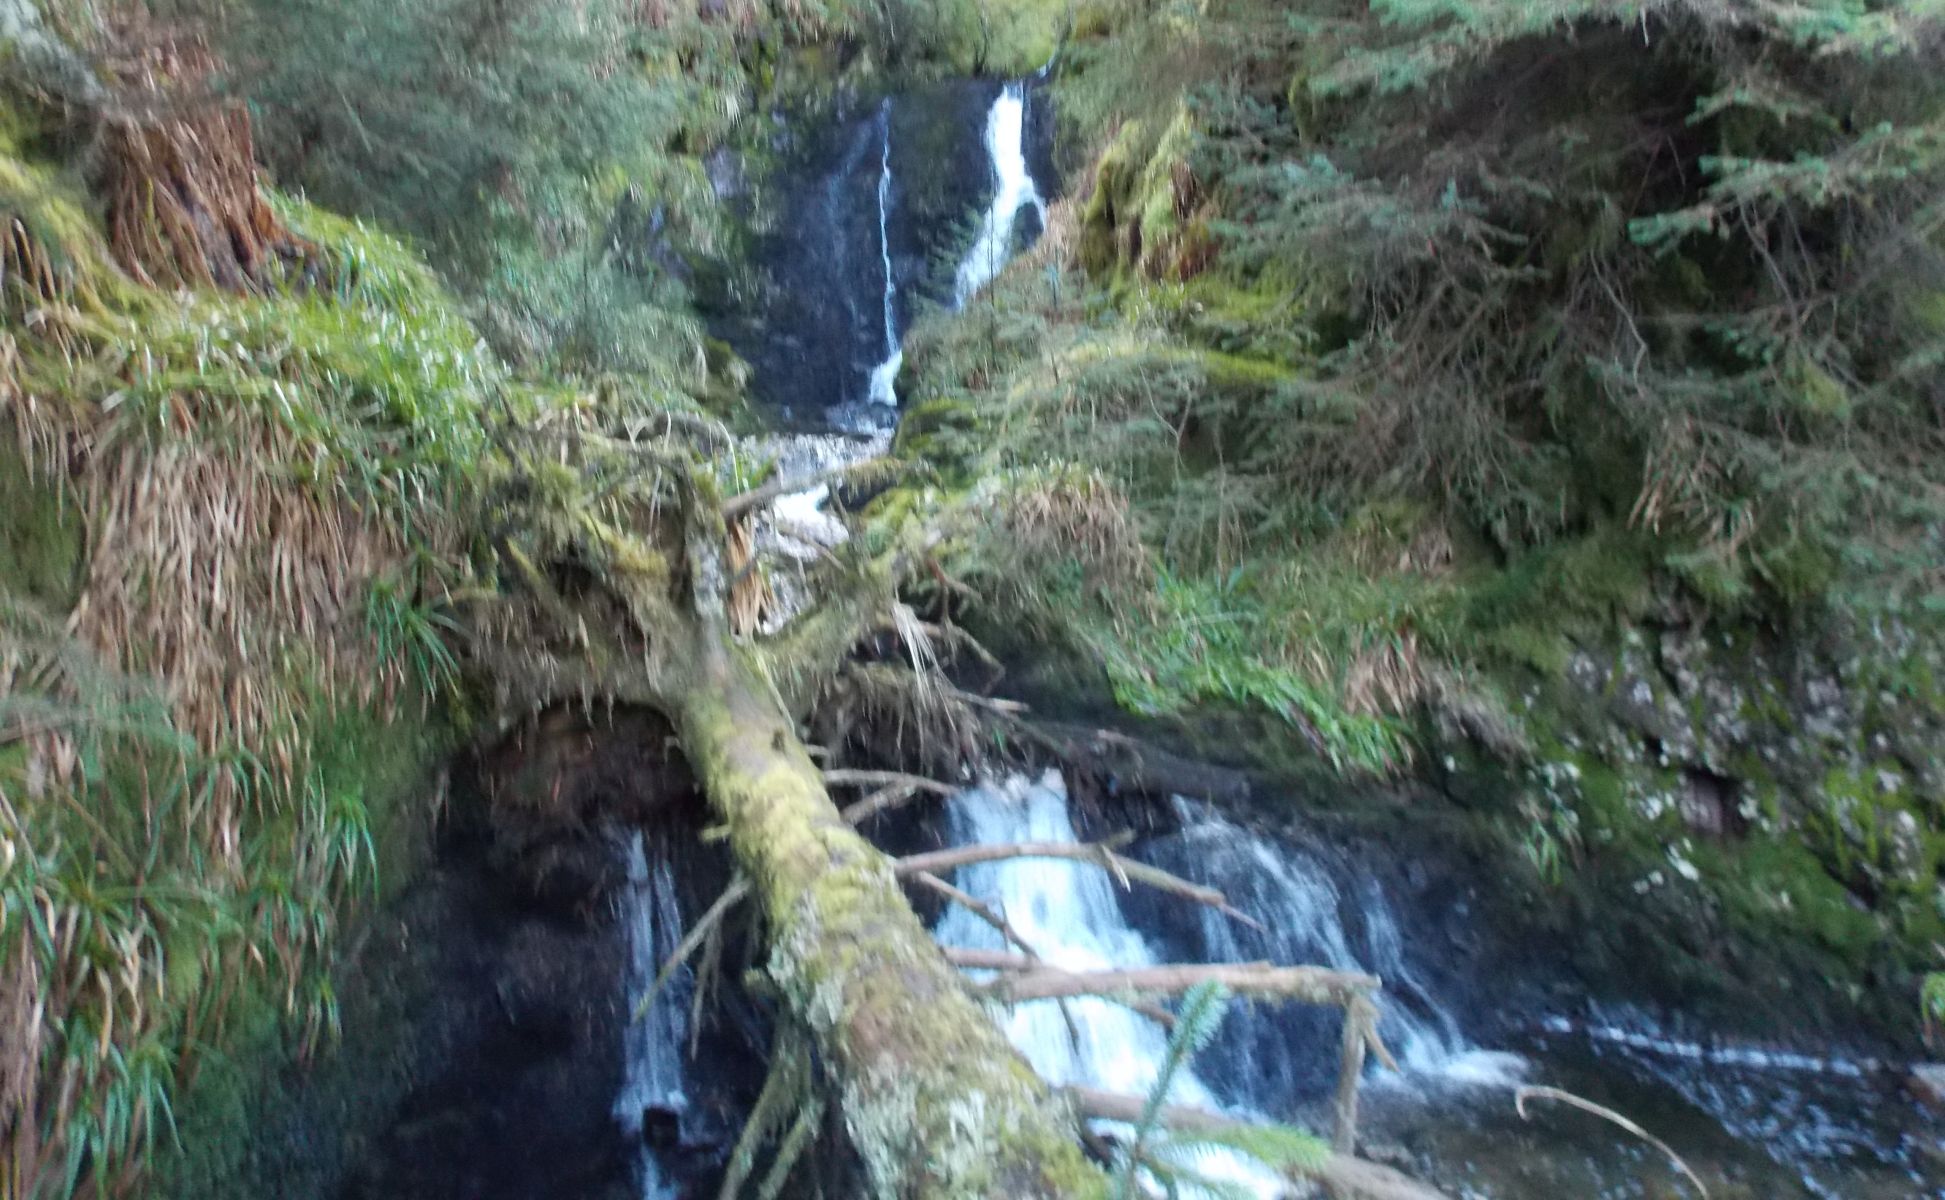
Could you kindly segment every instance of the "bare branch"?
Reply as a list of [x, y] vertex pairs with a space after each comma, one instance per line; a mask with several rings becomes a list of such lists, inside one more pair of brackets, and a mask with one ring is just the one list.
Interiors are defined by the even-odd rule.
[[948, 798], [961, 790], [957, 786], [919, 776], [883, 771], [836, 770], [824, 772], [826, 787], [855, 786], [874, 786], [878, 788], [863, 799], [842, 809], [840, 814], [847, 824], [857, 826], [870, 818], [903, 804], [920, 791]]
[[1530, 1119], [1526, 1109], [1528, 1099], [1546, 1099], [1561, 1102], [1606, 1120], [1650, 1144], [1665, 1154], [1706, 1200], [1709, 1194], [1705, 1185], [1688, 1164], [1665, 1143], [1622, 1114], [1563, 1090], [1544, 1086], [1521, 1086], [1515, 1096], [1516, 1110], [1523, 1119]]
[[696, 922], [664, 963], [652, 985], [637, 1003], [634, 1015], [638, 1020], [646, 1013], [656, 997], [683, 962], [694, 953], [734, 906], [750, 894], [751, 886], [748, 879], [739, 874], [710, 907]]
[[[1450, 1200], [1447, 1196], [1392, 1169], [1339, 1152], [1311, 1171], [1297, 1172], [1325, 1184], [1333, 1195], [1348, 1200]], [[1070, 1087], [1063, 1090], [1079, 1117], [1132, 1123], [1142, 1120], [1147, 1100], [1085, 1087]], [[1157, 1118], [1164, 1126], [1187, 1131], [1215, 1132], [1245, 1127], [1249, 1123], [1197, 1108], [1171, 1105], [1162, 1107]]]
[[[921, 872], [911, 877], [912, 881], [928, 888], [970, 912], [999, 932], [1006, 941], [1019, 948], [1025, 956], [1024, 961], [1038, 964], [1042, 958], [996, 910], [989, 905], [931, 873]], [[954, 957], [955, 952], [948, 950], [948, 959], [960, 965]]]
[[808, 475], [774, 479], [770, 482], [726, 500], [723, 505], [723, 514], [726, 520], [733, 522], [747, 513], [766, 507], [785, 496], [807, 491], [844, 477], [853, 468], [842, 466]]
[[[948, 962], [963, 969], [982, 969], [1022, 971], [1035, 969], [1041, 961], [1035, 956], [1021, 957], [1002, 951], [990, 951], [953, 947], [941, 947]], [[1164, 1028], [1174, 1029], [1176, 1016], [1156, 1004], [1131, 995], [1118, 994], [1101, 996], [1148, 1018]], [[1063, 1016], [1067, 1015], [1066, 1000], [1073, 997], [1049, 997], [1061, 1005]], [[1071, 1027], [1073, 1018], [1068, 1018]]]
[[960, 786], [920, 776], [896, 772], [867, 770], [837, 769], [823, 772], [823, 779], [827, 786], [877, 786], [894, 785], [905, 786], [949, 797], [963, 790]]
[[895, 871], [902, 876], [923, 872], [938, 873], [966, 865], [1020, 858], [1059, 858], [1093, 863], [1114, 874], [1124, 887], [1132, 880], [1216, 909], [1249, 926], [1261, 929], [1260, 923], [1230, 906], [1222, 892], [1195, 884], [1160, 869], [1116, 855], [1107, 844], [1013, 843], [959, 847], [909, 856], [894, 862]]
[[1382, 986], [1376, 976], [1314, 967], [1279, 967], [1266, 963], [1175, 964], [1094, 972], [1071, 972], [1046, 966], [1040, 960], [999, 952], [948, 949], [947, 959], [962, 968], [999, 970], [1003, 974], [979, 987], [994, 997], [1008, 1003], [1079, 996], [1111, 996], [1140, 993], [1177, 995], [1203, 983], [1217, 982], [1239, 995], [1349, 1008]]

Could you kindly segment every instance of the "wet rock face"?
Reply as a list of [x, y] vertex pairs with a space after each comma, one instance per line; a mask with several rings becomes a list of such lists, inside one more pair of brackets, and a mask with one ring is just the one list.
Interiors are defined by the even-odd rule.
[[618, 712], [598, 720], [558, 708], [541, 715], [478, 756], [470, 771], [470, 790], [476, 803], [478, 830], [493, 866], [523, 891], [527, 900], [566, 920], [586, 919], [606, 912], [627, 875], [615, 850], [613, 831], [618, 826], [653, 827], [669, 819], [687, 823], [701, 810], [702, 801], [685, 766], [671, 761], [666, 749], [673, 732], [663, 719], [643, 712]]
[[1914, 989], [1945, 926], [1945, 763], [1935, 751], [1945, 740], [1939, 647], [1897, 627], [1727, 628], [1669, 616], [1643, 621], [1611, 645], [1582, 644], [1555, 679], [1530, 681], [1508, 698], [1532, 749], [1511, 764], [1448, 720], [1434, 758], [1460, 779], [1492, 777], [1502, 819], [1557, 846], [1547, 887], [1576, 896], [1575, 967], [1599, 987], [1604, 982], [1677, 1005], [1715, 994], [1724, 1020], [1811, 1019], [1836, 1031], [1865, 1019], [1901, 1037], [1915, 1033]]
[[[637, 1141], [624, 1133], [615, 1108], [624, 1083], [626, 1034], [635, 1008], [627, 982], [629, 946], [613, 904], [567, 914], [531, 892], [526, 879], [501, 869], [482, 829], [456, 830], [440, 853], [440, 864], [383, 925], [370, 962], [378, 974], [405, 971], [413, 979], [398, 1018], [409, 1024], [404, 1059], [386, 1066], [405, 1075], [404, 1093], [388, 1111], [362, 1114], [375, 1128], [337, 1192], [339, 1200], [611, 1200], [639, 1197]], [[763, 1043], [732, 988], [730, 1018], [704, 1030], [689, 1076], [689, 1120], [677, 1111], [646, 1113], [640, 1138], [659, 1151], [665, 1176], [676, 1185], [713, 1190], [742, 1114], [762, 1079], [754, 1047]], [[712, 856], [696, 852], [676, 858], [684, 915], [700, 911], [720, 882]], [[610, 854], [625, 834], [608, 826]]]
[[509, 1200], [562, 1196], [620, 1199], [632, 1195], [631, 1158], [609, 1110], [622, 1078], [623, 948], [609, 921], [565, 921], [530, 901], [493, 868], [485, 845], [463, 841], [446, 847], [442, 863], [390, 925], [398, 943], [383, 954], [413, 955], [418, 984], [405, 1018], [411, 1022], [409, 1059], [403, 1066], [413, 1082], [339, 1192], [342, 1200], [498, 1198]]
[[653, 1114], [638, 1140], [618, 1118], [635, 997], [630, 994], [630, 937], [621, 913], [629, 875], [626, 846], [645, 829], [671, 850], [676, 907], [690, 921], [714, 900], [729, 876], [726, 855], [697, 837], [705, 818], [685, 768], [666, 757], [666, 724], [620, 711], [598, 723], [552, 713], [457, 771], [430, 862], [405, 891], [368, 919], [334, 984], [342, 1010], [343, 1037], [312, 1064], [284, 1069], [244, 1123], [251, 1135], [243, 1177], [181, 1196], [277, 1196], [297, 1200], [632, 1200], [639, 1195], [640, 1141], [666, 1137], [678, 1121], [664, 1172], [675, 1185], [711, 1195], [736, 1129], [761, 1083], [767, 1028], [740, 989], [745, 941], [732, 922], [724, 946], [717, 1021], [704, 1030], [686, 1079], [688, 1114]]
[[[857, 404], [868, 394], [871, 370], [887, 358], [885, 307], [886, 257], [895, 289], [893, 325], [901, 337], [928, 306], [951, 303], [955, 260], [971, 241], [971, 227], [995, 186], [984, 143], [986, 116], [1001, 86], [997, 81], [956, 80], [882, 94], [845, 94], [804, 110], [774, 114], [765, 145], [754, 147], [739, 161], [712, 161], [711, 178], [740, 231], [746, 265], [699, 291], [713, 331], [753, 366], [752, 392], [761, 405], [799, 428], [828, 428], [831, 409]], [[1047, 149], [1051, 131], [1045, 104], [1029, 111], [1029, 164], [1045, 180], [1052, 175]], [[880, 190], [888, 160], [891, 178], [881, 218]]]

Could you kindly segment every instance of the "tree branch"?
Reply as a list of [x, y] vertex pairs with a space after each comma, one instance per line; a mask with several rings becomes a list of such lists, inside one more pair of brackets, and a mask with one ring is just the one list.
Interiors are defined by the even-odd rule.
[[708, 936], [723, 920], [731, 909], [750, 894], [751, 886], [748, 879], [739, 874], [704, 914], [697, 920], [660, 969], [652, 985], [639, 1001], [634, 1012], [635, 1019], [642, 1019], [659, 993], [683, 962], [697, 950]]
[[809, 490], [834, 481], [846, 475], [853, 467], [845, 466], [828, 469], [813, 474], [786, 478], [780, 477], [749, 491], [728, 499], [722, 506], [725, 519], [732, 522], [749, 512], [766, 507], [782, 497]]
[[876, 790], [861, 800], [842, 809], [840, 814], [847, 824], [858, 826], [870, 818], [903, 804], [920, 791], [948, 798], [961, 790], [956, 786], [920, 776], [892, 772], [845, 770], [826, 771], [823, 776], [827, 786], [878, 786]]
[[[1313, 1170], [1292, 1172], [1325, 1183], [1333, 1195], [1348, 1200], [1451, 1200], [1447, 1196], [1390, 1168], [1345, 1154], [1335, 1154]], [[1070, 1087], [1063, 1090], [1076, 1113], [1083, 1118], [1135, 1123], [1143, 1118], [1147, 1100], [1085, 1087]], [[1180, 1130], [1214, 1132], [1245, 1127], [1250, 1123], [1192, 1107], [1171, 1105], [1162, 1107], [1157, 1118], [1163, 1125]]]
[[1116, 855], [1108, 845], [1059, 843], [1013, 843], [959, 847], [912, 855], [894, 862], [895, 871], [902, 876], [923, 872], [938, 873], [966, 865], [1019, 858], [1059, 858], [1093, 863], [1114, 874], [1124, 887], [1132, 880], [1216, 909], [1249, 926], [1260, 929], [1260, 923], [1230, 906], [1222, 892], [1195, 884], [1160, 869]]
[[[1030, 970], [1040, 964], [1036, 955], [1023, 958], [1004, 951], [990, 951], [953, 947], [940, 947], [948, 962], [963, 969]], [[1176, 1016], [1154, 1003], [1123, 994], [1101, 996], [1148, 1018], [1164, 1028], [1173, 1029], [1176, 1023]], [[1066, 1000], [1073, 997], [1049, 997], [1061, 1005], [1063, 1016], [1067, 1015]], [[1074, 1022], [1068, 1017], [1070, 1028]]]
[[1282, 999], [1347, 1009], [1382, 986], [1376, 976], [1314, 967], [1277, 967], [1267, 963], [1176, 964], [1093, 972], [1071, 972], [1047, 966], [1037, 959], [999, 952], [948, 949], [948, 960], [963, 968], [1001, 970], [1002, 975], [978, 987], [1006, 1003], [1080, 996], [1112, 996], [1132, 993], [1179, 994], [1207, 981], [1220, 983], [1237, 995]]
[[922, 776], [896, 772], [869, 770], [836, 769], [823, 772], [823, 779], [827, 786], [871, 786], [900, 785], [948, 797], [957, 794], [962, 788], [956, 785]]
[[1702, 1181], [1681, 1157], [1664, 1142], [1624, 1115], [1564, 1090], [1541, 1086], [1521, 1086], [1515, 1096], [1516, 1111], [1524, 1119], [1530, 1120], [1526, 1105], [1530, 1099], [1546, 1099], [1564, 1103], [1608, 1121], [1650, 1144], [1666, 1155], [1706, 1200], [1710, 1194]]

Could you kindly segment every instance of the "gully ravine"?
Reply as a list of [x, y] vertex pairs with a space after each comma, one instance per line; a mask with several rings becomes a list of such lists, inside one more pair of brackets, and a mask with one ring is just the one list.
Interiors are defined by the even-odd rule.
[[[1233, 811], [1187, 796], [1115, 806], [1071, 801], [1059, 774], [975, 777], [939, 811], [896, 831], [925, 844], [1082, 841], [1138, 826], [1132, 856], [1224, 892], [1253, 925], [1116, 884], [1089, 865], [1032, 859], [962, 868], [956, 886], [999, 906], [1041, 953], [1063, 967], [1262, 960], [1370, 971], [1384, 980], [1382, 1034], [1403, 1071], [1367, 1066], [1361, 1151], [1457, 1196], [1507, 1200], [1691, 1195], [1662, 1151], [1580, 1110], [1538, 1100], [1516, 1111], [1521, 1086], [1559, 1087], [1627, 1115], [1681, 1156], [1719, 1199], [1945, 1197], [1945, 1164], [1925, 1114], [1900, 1086], [1904, 1064], [1790, 1035], [1721, 1041], [1677, 1012], [1636, 1006], [1621, 980], [1584, 981], [1532, 969], [1518, 929], [1497, 927], [1492, 874], [1439, 847], [1329, 831], [1263, 795]], [[694, 852], [694, 828], [643, 837], [673, 810], [622, 804], [645, 770], [621, 756], [581, 807], [615, 822], [537, 849], [471, 828], [448, 836], [440, 867], [389, 922], [399, 946], [434, 944], [408, 977], [376, 983], [409, 1009], [418, 1077], [360, 1167], [338, 1171], [344, 1197], [712, 1196], [762, 1076], [763, 1006], [745, 997], [696, 1026], [689, 969], [652, 991], [660, 966], [727, 879], [720, 861]], [[802, 125], [780, 122], [770, 171], [722, 171], [724, 203], [760, 206], [744, 189], [787, 189], [796, 202], [752, 237], [752, 276], [717, 313], [719, 330], [753, 366], [752, 390], [788, 431], [752, 448], [797, 478], [879, 454], [899, 419], [900, 341], [926, 307], [961, 309], [1040, 231], [1055, 186], [1040, 95], [1031, 81], [957, 83], [834, 106]], [[1299, 1006], [1234, 1005], [1212, 1046], [1178, 1079], [1173, 1101], [1321, 1129], [1336, 1071], [1336, 1017]], [[1163, 1056], [1167, 1034], [1127, 1008], [1091, 1000], [1029, 1003], [996, 1015], [1014, 1044], [1049, 1081], [1145, 1093]], [[758, 534], [806, 563], [846, 535], [822, 484], [779, 503]], [[1204, 1175], [1254, 1196], [1280, 1195], [1285, 1185], [1245, 1159], [1218, 1151], [1196, 1163]], [[999, 950], [993, 930], [953, 910], [935, 928], [946, 945]], [[320, 1089], [287, 1138], [334, 1119]], [[586, 747], [643, 738], [576, 731]], [[780, 611], [793, 605], [790, 580], [775, 579]], [[374, 945], [368, 970], [383, 974], [388, 949]]]

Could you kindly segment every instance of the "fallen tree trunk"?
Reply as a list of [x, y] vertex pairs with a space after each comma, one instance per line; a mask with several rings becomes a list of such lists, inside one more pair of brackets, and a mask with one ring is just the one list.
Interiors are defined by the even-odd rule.
[[[1450, 1200], [1446, 1195], [1387, 1167], [1343, 1153], [1333, 1153], [1325, 1162], [1302, 1175], [1325, 1185], [1339, 1200]], [[1076, 1111], [1084, 1117], [1132, 1123], [1142, 1120], [1147, 1102], [1143, 1097], [1123, 1095], [1085, 1087], [1070, 1087], [1065, 1090]], [[1216, 1131], [1236, 1129], [1249, 1123], [1193, 1107], [1163, 1106], [1158, 1115], [1159, 1124], [1186, 1131]]]
[[[1220, 893], [1113, 854], [1113, 845], [983, 847], [891, 860], [865, 840], [831, 801], [829, 784], [949, 792], [951, 786], [868, 772], [821, 773], [797, 733], [797, 723], [825, 691], [862, 633], [880, 622], [910, 551], [862, 561], [834, 560], [824, 600], [775, 636], [732, 640], [727, 600], [738, 574], [725, 557], [729, 534], [713, 477], [667, 447], [558, 430], [545, 434], [529, 464], [510, 434], [502, 447], [516, 466], [497, 510], [517, 514], [518, 523], [492, 538], [496, 591], [473, 620], [472, 654], [497, 675], [506, 712], [525, 713], [562, 699], [644, 705], [667, 715], [757, 906], [781, 1028], [799, 1048], [765, 1094], [796, 1111], [772, 1164], [781, 1183], [814, 1122], [802, 1114], [834, 1099], [867, 1194], [901, 1200], [1102, 1200], [1109, 1190], [1106, 1173], [1082, 1152], [1082, 1126], [1069, 1103], [1035, 1074], [925, 928], [903, 894], [904, 880], [933, 888], [1019, 939], [999, 912], [935, 876], [952, 866], [1026, 854], [1085, 860], [1113, 873], [1233, 913]], [[1279, 980], [1278, 994], [1328, 994], [1345, 979], [1297, 973]], [[590, 496], [554, 486], [563, 466], [602, 484]], [[1087, 993], [1048, 973], [1030, 984], [1050, 996]], [[1180, 982], [1120, 972], [1111, 987]], [[854, 819], [890, 801], [870, 797], [854, 808]], [[710, 910], [713, 919], [735, 902], [734, 888]], [[531, 486], [536, 471], [551, 472], [549, 487]], [[1253, 973], [1242, 991], [1269, 985]]]
[[1105, 1194], [1106, 1179], [1080, 1152], [1069, 1115], [971, 996], [907, 903], [888, 859], [841, 820], [816, 768], [764, 681], [743, 657], [724, 648], [677, 704], [678, 735], [763, 909], [772, 950], [767, 969], [789, 1009], [816, 1041], [834, 1078], [847, 1130], [876, 1195], [906, 1197], [1090, 1197]]

